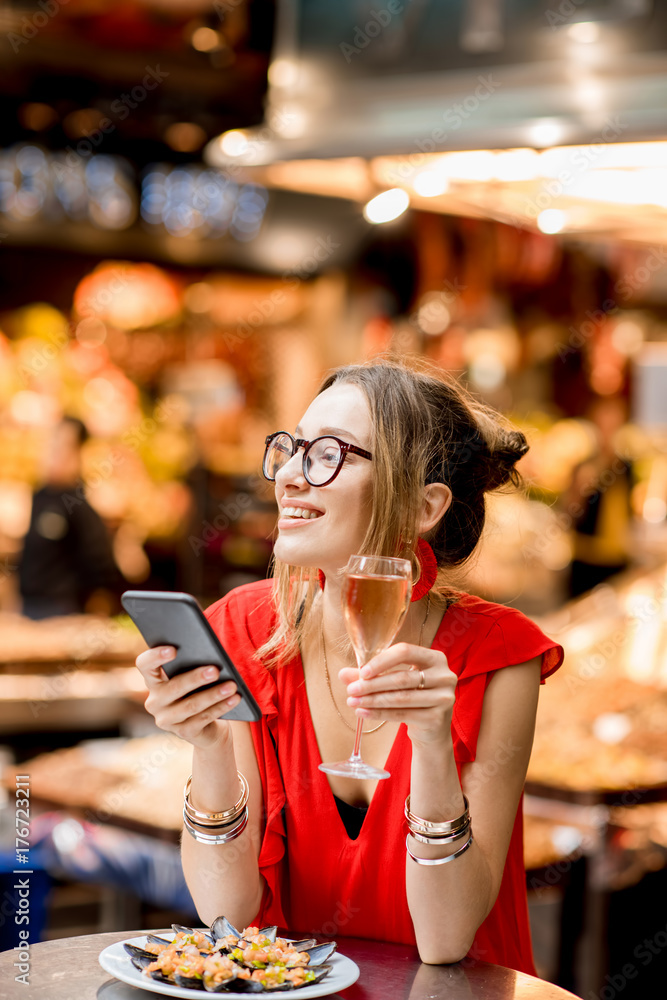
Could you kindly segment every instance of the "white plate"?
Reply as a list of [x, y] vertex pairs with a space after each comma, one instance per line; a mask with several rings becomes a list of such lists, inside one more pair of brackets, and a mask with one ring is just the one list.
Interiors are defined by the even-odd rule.
[[[146, 936], [142, 935], [112, 945], [103, 950], [99, 957], [100, 964], [106, 972], [123, 982], [144, 990], [183, 1000], [192, 1000], [196, 997], [213, 996], [202, 991], [160, 983], [144, 975], [132, 965], [130, 957], [122, 945], [127, 943], [143, 947], [146, 942]], [[295, 990], [270, 992], [269, 997], [289, 997], [293, 1000], [326, 996], [348, 987], [358, 980], [360, 972], [358, 965], [348, 958], [336, 952], [326, 962], [333, 967], [328, 975], [318, 983]], [[252, 994], [230, 991], [226, 991], [218, 995], [229, 1000], [247, 1000], [253, 996], [258, 997], [262, 994]], [[169, 939], [175, 935], [170, 933], [158, 935]]]

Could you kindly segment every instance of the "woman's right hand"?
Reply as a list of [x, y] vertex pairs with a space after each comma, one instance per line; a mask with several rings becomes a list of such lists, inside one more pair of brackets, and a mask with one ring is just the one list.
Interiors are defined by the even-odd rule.
[[138, 656], [135, 662], [143, 677], [148, 691], [145, 706], [160, 729], [173, 733], [196, 747], [209, 748], [229, 734], [227, 723], [219, 717], [229, 711], [241, 701], [234, 681], [229, 680], [203, 691], [192, 693], [205, 684], [209, 684], [219, 676], [219, 669], [214, 666], [200, 666], [169, 679], [161, 667], [176, 657], [175, 647], [162, 646], [149, 649]]

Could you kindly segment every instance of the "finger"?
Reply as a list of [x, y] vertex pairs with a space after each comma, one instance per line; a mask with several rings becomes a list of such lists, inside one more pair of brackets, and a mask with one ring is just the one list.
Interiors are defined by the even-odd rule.
[[[372, 694], [383, 691], [396, 691], [402, 689], [408, 690], [418, 687], [420, 682], [420, 672], [408, 669], [402, 669], [383, 674], [378, 677], [365, 680], [357, 678], [347, 685], [347, 697], [357, 698], [364, 695]], [[429, 685], [433, 687], [437, 686], [440, 679], [435, 676], [437, 668], [430, 668], [429, 673]], [[423, 673], [426, 679], [426, 669]]]
[[359, 719], [375, 721], [385, 721], [397, 723], [402, 722], [408, 725], [413, 724], [423, 728], [440, 725], [446, 720], [447, 714], [439, 707], [415, 707], [417, 708], [388, 709], [375, 709], [357, 708], [355, 714]]
[[235, 694], [231, 698], [217, 701], [201, 712], [180, 723], [175, 723], [170, 730], [185, 740], [196, 739], [207, 726], [219, 719], [237, 705], [241, 699], [239, 695]]
[[[174, 701], [186, 697], [203, 686], [219, 681], [221, 684], [220, 669], [214, 665], [207, 665], [192, 669], [177, 675], [169, 680], [170, 700]], [[236, 684], [233, 680], [227, 682], [233, 684], [236, 690]]]
[[[239, 703], [240, 697], [236, 691], [236, 684], [232, 681], [228, 681], [223, 684], [197, 693], [173, 702], [157, 706], [154, 714], [157, 724], [162, 728], [170, 728], [191, 720], [203, 713], [210, 713], [212, 706], [224, 703], [229, 705], [224, 711], [228, 711], [233, 706], [228, 702]], [[149, 697], [147, 707], [150, 712], [152, 705]]]
[[150, 648], [137, 656], [135, 663], [142, 674], [147, 684], [150, 681], [163, 681], [168, 679], [162, 668], [164, 664], [172, 660], [176, 657], [176, 648], [168, 646]]
[[379, 710], [412, 709], [446, 708], [454, 703], [454, 689], [448, 686], [430, 690], [426, 688], [422, 689], [416, 688], [385, 691], [360, 697], [348, 697], [347, 703], [350, 707], [367, 709], [373, 711]]
[[441, 651], [433, 650], [407, 643], [398, 643], [374, 657], [360, 669], [360, 676], [364, 679], [378, 676], [403, 664], [413, 664], [422, 669], [433, 664], [435, 660], [442, 659], [447, 664], [447, 659]]

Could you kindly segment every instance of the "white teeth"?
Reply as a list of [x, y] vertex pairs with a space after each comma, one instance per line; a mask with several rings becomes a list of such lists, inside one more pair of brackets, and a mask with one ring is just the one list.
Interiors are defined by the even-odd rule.
[[283, 516], [298, 517], [305, 519], [311, 519], [320, 516], [318, 511], [303, 508], [291, 507], [285, 507], [283, 510]]

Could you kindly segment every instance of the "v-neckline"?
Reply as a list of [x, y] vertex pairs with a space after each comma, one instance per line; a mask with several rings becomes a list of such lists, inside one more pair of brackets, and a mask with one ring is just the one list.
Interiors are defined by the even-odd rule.
[[[388, 785], [394, 773], [392, 769], [392, 761], [398, 750], [398, 745], [402, 737], [407, 734], [407, 727], [405, 723], [400, 724], [382, 768], [389, 771], [391, 778], [379, 780], [375, 790], [368, 804], [366, 812], [358, 837], [354, 839], [350, 838], [336, 804], [334, 793], [329, 783], [326, 773], [318, 769], [322, 759], [308, 698], [307, 687], [302, 655], [299, 649], [297, 656], [303, 682], [296, 685], [297, 691], [305, 701], [307, 718], [307, 724], [316, 754], [315, 767], [320, 781], [324, 783], [328, 805], [335, 815], [348, 843], [352, 845], [360, 842], [367, 827], [369, 815], [379, 794], [384, 794], [383, 786]], [[452, 607], [459, 603], [461, 595], [447, 605], [429, 648], [433, 648], [440, 635], [443, 626]]]

